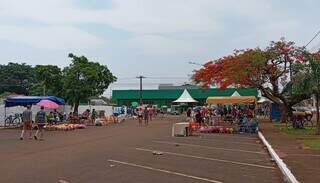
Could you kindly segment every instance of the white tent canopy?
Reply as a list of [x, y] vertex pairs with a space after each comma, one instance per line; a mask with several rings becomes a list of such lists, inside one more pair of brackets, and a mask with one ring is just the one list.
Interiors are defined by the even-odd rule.
[[196, 103], [199, 101], [194, 100], [186, 89], [185, 89], [181, 96], [176, 100], [172, 102], [176, 103]]
[[231, 96], [241, 96], [236, 90]]

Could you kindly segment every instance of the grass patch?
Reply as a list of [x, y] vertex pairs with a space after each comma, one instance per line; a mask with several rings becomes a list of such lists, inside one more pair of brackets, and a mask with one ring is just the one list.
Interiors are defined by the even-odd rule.
[[274, 127], [278, 128], [281, 131], [287, 134], [296, 136], [305, 135], [315, 135], [316, 130], [315, 127], [306, 127], [302, 129], [296, 129], [291, 126], [287, 126], [284, 124], [274, 124]]
[[274, 127], [278, 129], [283, 133], [287, 134], [293, 137], [303, 144], [304, 146], [309, 148], [311, 149], [320, 150], [320, 140], [319, 136], [315, 135], [316, 131], [316, 128], [314, 127], [306, 127], [302, 129], [296, 129], [291, 126], [287, 126], [286, 124], [278, 123], [277, 124], [273, 124]]
[[315, 149], [320, 150], [320, 139], [307, 139], [309, 140], [304, 140], [302, 141], [304, 145], [312, 149]]

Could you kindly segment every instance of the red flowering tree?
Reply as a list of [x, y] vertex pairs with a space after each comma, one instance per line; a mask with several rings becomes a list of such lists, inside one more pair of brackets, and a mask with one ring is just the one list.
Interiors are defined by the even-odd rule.
[[290, 116], [292, 106], [305, 99], [310, 98], [310, 95], [292, 92], [292, 87], [293, 83], [291, 79], [292, 75], [296, 74], [291, 68], [292, 64], [299, 63], [303, 64], [307, 62], [304, 56], [304, 49], [298, 47], [292, 42], [282, 39], [279, 41], [270, 43], [268, 47], [264, 49], [256, 48], [252, 49], [238, 50], [232, 54], [207, 63], [200, 69], [195, 72], [192, 79], [206, 87], [214, 84], [220, 88], [224, 89], [230, 86], [243, 87], [255, 87], [261, 91], [262, 95], [279, 105], [281, 113], [281, 121], [285, 122], [289, 113]]

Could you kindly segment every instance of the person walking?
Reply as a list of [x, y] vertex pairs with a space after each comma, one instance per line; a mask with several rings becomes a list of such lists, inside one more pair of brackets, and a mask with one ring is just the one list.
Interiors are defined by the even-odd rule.
[[152, 121], [153, 115], [153, 108], [151, 107], [147, 109], [149, 114], [149, 120]]
[[139, 126], [143, 125], [142, 124], [143, 116], [143, 110], [140, 108], [138, 108], [137, 111], [138, 116]]
[[148, 125], [149, 119], [149, 111], [147, 107], [145, 107], [144, 111], [144, 115], [145, 125]]
[[45, 107], [41, 106], [41, 110], [37, 112], [36, 117], [36, 121], [35, 119], [36, 123], [37, 127], [38, 127], [33, 139], [38, 140], [38, 135], [40, 132], [40, 136], [39, 140], [44, 140], [44, 127], [47, 122], [47, 119], [46, 114], [44, 110], [44, 108]]
[[29, 133], [29, 139], [32, 139], [32, 114], [31, 107], [29, 104], [26, 108], [26, 110], [24, 110], [22, 114], [22, 118], [23, 128], [20, 136], [20, 140], [23, 140], [24, 138], [24, 134], [28, 129]]

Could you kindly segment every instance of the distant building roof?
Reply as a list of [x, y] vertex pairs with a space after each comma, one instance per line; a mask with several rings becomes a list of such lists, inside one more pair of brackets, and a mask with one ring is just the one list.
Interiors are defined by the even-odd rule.
[[178, 86], [176, 86], [172, 84], [160, 84], [158, 88], [160, 90], [171, 90], [169, 89], [173, 90], [182, 89], [182, 90], [187, 89], [200, 89], [200, 87], [195, 85], [187, 84], [182, 85]]
[[93, 105], [107, 105], [107, 101], [106, 103], [103, 99], [90, 99], [90, 104]]

